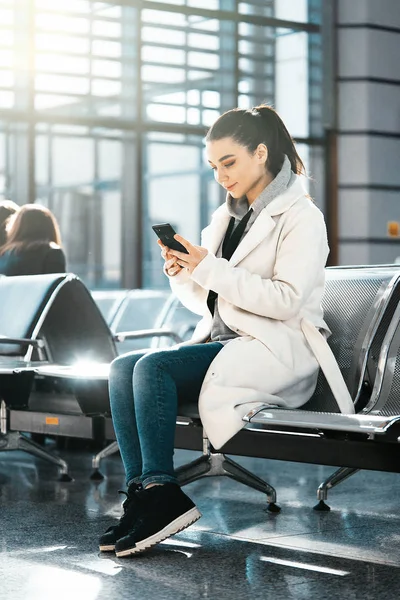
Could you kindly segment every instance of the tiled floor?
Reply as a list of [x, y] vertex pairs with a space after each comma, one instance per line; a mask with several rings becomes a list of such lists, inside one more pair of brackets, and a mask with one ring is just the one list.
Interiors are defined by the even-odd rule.
[[[96, 539], [119, 514], [121, 499], [116, 492], [123, 486], [123, 470], [117, 455], [104, 461], [105, 480], [99, 484], [89, 480], [91, 457], [90, 451], [77, 450], [61, 453], [70, 463], [74, 481], [70, 483], [59, 483], [54, 467], [18, 452], [0, 453], [0, 591], [2, 600], [54, 600], [149, 599], [172, 600], [205, 598], [213, 600], [260, 599], [362, 599], [397, 600], [400, 595], [400, 476], [374, 472], [360, 472], [330, 493], [331, 513], [313, 512], [316, 486], [331, 472], [332, 468], [255, 459], [238, 459], [242, 464], [276, 486], [282, 513], [273, 515], [264, 511], [264, 499], [261, 494], [224, 478], [205, 479], [187, 486], [185, 491], [195, 500], [204, 516], [195, 525], [148, 552], [129, 559], [118, 559], [113, 555], [99, 555]], [[194, 457], [195, 453], [178, 451], [175, 464], [180, 465]]]

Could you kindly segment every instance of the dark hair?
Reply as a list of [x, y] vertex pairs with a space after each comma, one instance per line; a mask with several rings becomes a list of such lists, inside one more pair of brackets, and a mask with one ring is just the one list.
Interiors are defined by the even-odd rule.
[[9, 217], [19, 210], [19, 206], [12, 201], [8, 200], [1, 200], [0, 203], [0, 247], [6, 243], [7, 239], [7, 232], [6, 228]]
[[236, 108], [228, 111], [221, 115], [210, 128], [206, 137], [206, 142], [230, 137], [239, 144], [246, 147], [250, 153], [254, 153], [260, 143], [265, 144], [268, 150], [268, 157], [265, 168], [275, 176], [279, 173], [282, 167], [285, 155], [287, 156], [290, 162], [292, 171], [296, 174], [305, 174], [305, 167], [296, 150], [294, 142], [282, 120], [274, 109], [267, 105], [261, 105], [248, 110]]
[[39, 204], [26, 204], [21, 207], [19, 211], [12, 215], [8, 222], [7, 227], [8, 236], [5, 244], [0, 249], [0, 256], [7, 251], [19, 250], [43, 242], [53, 242], [61, 247], [61, 237], [58, 224], [56, 219], [49, 209]]

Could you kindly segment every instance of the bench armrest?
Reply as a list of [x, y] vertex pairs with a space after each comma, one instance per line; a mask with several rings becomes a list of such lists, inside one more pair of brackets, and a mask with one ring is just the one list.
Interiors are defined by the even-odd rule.
[[43, 348], [44, 344], [43, 340], [27, 338], [12, 338], [5, 336], [0, 335], [0, 344], [8, 344], [12, 345], [19, 344], [28, 344], [38, 348]]
[[357, 414], [325, 413], [308, 411], [273, 408], [266, 405], [253, 410], [246, 414], [243, 418], [249, 425], [251, 429], [257, 428], [266, 429], [272, 425], [304, 428], [322, 430], [333, 430], [347, 432], [375, 434], [383, 434], [387, 432], [390, 427], [400, 420], [400, 416], [383, 417], [370, 414]]
[[183, 342], [182, 338], [177, 334], [171, 330], [165, 329], [159, 328], [161, 329], [150, 329], [130, 331], [120, 332], [115, 333], [114, 336], [115, 341], [122, 342], [126, 340], [143, 338], [158, 337], [164, 337], [164, 336], [172, 338], [177, 344]]

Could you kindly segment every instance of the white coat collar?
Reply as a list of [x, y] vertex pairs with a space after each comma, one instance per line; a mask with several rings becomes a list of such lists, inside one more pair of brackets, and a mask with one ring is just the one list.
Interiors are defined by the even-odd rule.
[[[293, 204], [307, 193], [304, 186], [302, 176], [296, 176], [294, 182], [281, 194], [274, 199], [263, 209], [249, 230], [240, 243], [229, 261], [232, 266], [236, 265], [252, 251], [256, 246], [260, 244], [267, 235], [275, 226], [275, 221], [272, 217], [280, 215], [289, 209]], [[216, 254], [228, 226], [230, 216], [225, 203], [215, 211], [210, 225], [203, 230], [202, 237], [202, 245], [214, 254]]]

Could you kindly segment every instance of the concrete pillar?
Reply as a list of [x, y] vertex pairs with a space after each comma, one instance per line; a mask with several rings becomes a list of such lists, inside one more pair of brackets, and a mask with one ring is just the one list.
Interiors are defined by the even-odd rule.
[[[400, 0], [338, 0], [337, 28], [338, 50], [337, 56], [338, 110], [338, 158], [339, 264], [374, 264], [394, 262], [400, 254]], [[396, 222], [399, 230], [396, 235]]]

